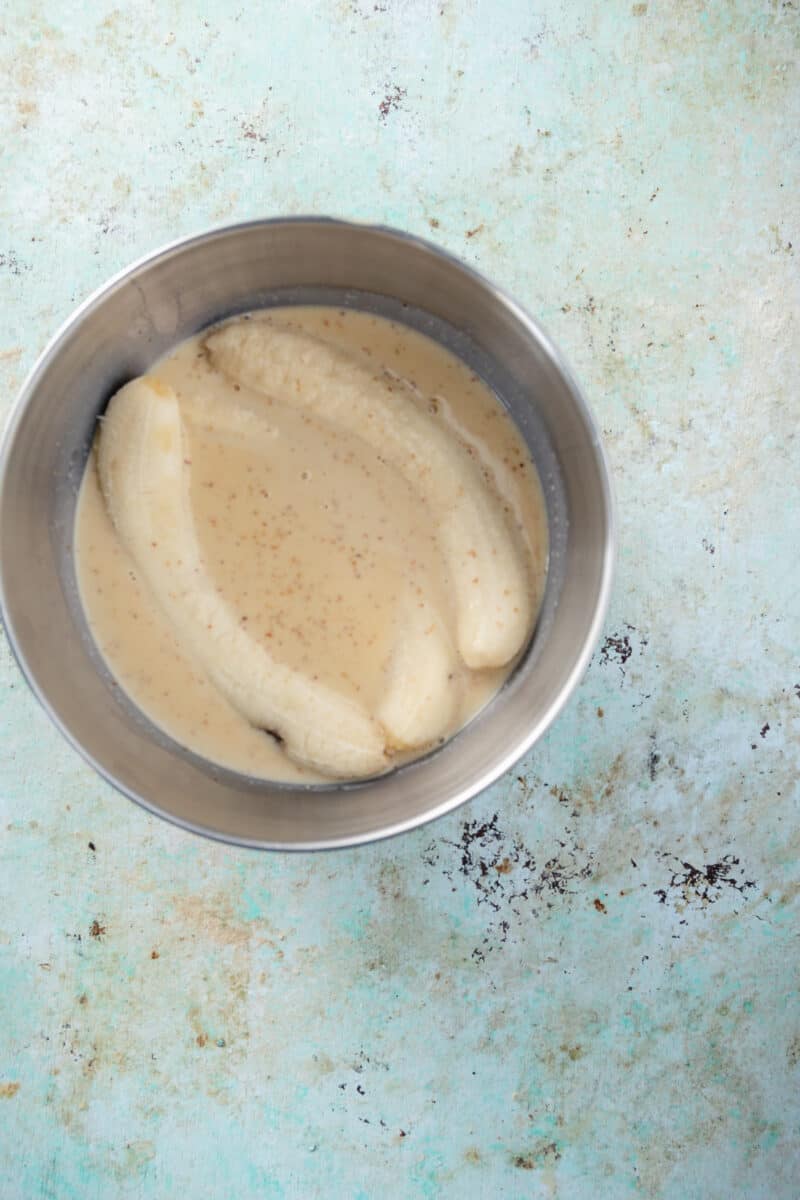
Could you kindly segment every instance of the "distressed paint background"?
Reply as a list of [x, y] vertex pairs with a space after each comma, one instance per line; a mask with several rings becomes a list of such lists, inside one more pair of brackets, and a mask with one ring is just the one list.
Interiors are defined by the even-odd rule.
[[490, 793], [447, 820], [392, 843], [325, 857], [270, 858], [204, 843], [156, 821], [106, 788], [48, 726], [2, 645], [0, 775], [0, 1196], [7, 1197], [547, 1197], [782, 1198], [800, 1195], [799, 818], [800, 696], [798, 422], [798, 7], [792, 0], [587, 1], [397, 0], [196, 5], [12, 0], [0, 14], [0, 395], [5, 409], [47, 338], [80, 299], [128, 261], [173, 237], [236, 218], [315, 211], [388, 222], [425, 234], [484, 269], [541, 316], [581, 374], [603, 428], [616, 476], [621, 542], [618, 582], [605, 637], [575, 701], [534, 753]]

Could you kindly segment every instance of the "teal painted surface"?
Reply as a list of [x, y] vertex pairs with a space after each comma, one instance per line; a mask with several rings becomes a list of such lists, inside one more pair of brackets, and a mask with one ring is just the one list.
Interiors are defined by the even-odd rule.
[[617, 481], [621, 544], [618, 583], [602, 646], [571, 706], [535, 752], [494, 790], [447, 820], [391, 843], [327, 857], [269, 858], [204, 843], [154, 820], [106, 788], [62, 742], [28, 694], [4, 644], [0, 656], [0, 1006], [0, 1194], [5, 1198], [334, 1197], [793, 1198], [800, 1190], [798, 949], [800, 674], [798, 527], [798, 8], [792, 3], [471, 2], [403, 0], [200, 5], [12, 2], [2, 15], [0, 118], [0, 395], [5, 408], [52, 330], [88, 292], [135, 257], [170, 238], [235, 218], [315, 211], [388, 222], [429, 236], [491, 274], [541, 317], [579, 370], [603, 429]]

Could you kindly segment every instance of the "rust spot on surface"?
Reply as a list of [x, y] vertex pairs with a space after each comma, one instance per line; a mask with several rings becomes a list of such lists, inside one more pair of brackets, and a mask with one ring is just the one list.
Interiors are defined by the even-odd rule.
[[[484, 962], [489, 953], [516, 938], [519, 928], [526, 926], [530, 916], [551, 908], [563, 897], [571, 896], [578, 884], [592, 875], [592, 860], [569, 827], [565, 828], [565, 837], [546, 858], [537, 859], [521, 838], [501, 827], [498, 812], [489, 821], [465, 821], [458, 841], [431, 842], [422, 856], [426, 867], [438, 869], [452, 883], [456, 871], [474, 886], [476, 905], [485, 906], [487, 924], [481, 942], [473, 948], [471, 958], [477, 962]], [[521, 776], [522, 788], [526, 787], [525, 778]]]
[[393, 111], [399, 108], [407, 94], [406, 89], [395, 85], [392, 87], [388, 87], [386, 92], [378, 107], [381, 119], [385, 122], [389, 114]]
[[150, 956], [152, 960], [158, 959], [160, 956], [158, 950], [154, 949], [153, 949]]
[[604, 914], [608, 912], [604, 904], [599, 898], [595, 898], [593, 902], [594, 908], [599, 912]]
[[485, 227], [484, 223], [482, 223], [477, 226], [471, 229], [466, 231], [466, 237], [470, 239], [476, 236], [483, 231]]
[[107, 931], [106, 926], [100, 924], [96, 918], [91, 924], [89, 932], [91, 937], [95, 939], [100, 939]]
[[205, 1032], [197, 1035], [196, 1039], [196, 1043], [200, 1048], [205, 1047], [208, 1041], [208, 1036]]
[[648, 758], [648, 772], [650, 780], [653, 782], [655, 781], [661, 757], [656, 748], [656, 733], [651, 733], [650, 738], [651, 743]]
[[720, 861], [698, 867], [689, 862], [662, 852], [659, 857], [666, 861], [672, 861], [675, 865], [668, 885], [655, 891], [656, 896], [661, 904], [666, 904], [668, 899], [675, 903], [682, 903], [691, 907], [703, 907], [715, 903], [727, 889], [743, 895], [759, 886], [756, 882], [747, 878], [737, 855], [730, 854], [723, 856]]
[[23, 272], [31, 270], [30, 265], [19, 260], [14, 251], [10, 251], [0, 253], [0, 268], [9, 271], [12, 275], [21, 276]]
[[0, 1083], [0, 1098], [9, 1099], [16, 1095], [20, 1088], [20, 1083], [16, 1081], [10, 1082]]
[[600, 652], [600, 664], [605, 664], [614, 659], [622, 669], [631, 656], [632, 650], [630, 640], [627, 634], [613, 635], [606, 637]]
[[547, 1166], [551, 1166], [560, 1160], [561, 1154], [556, 1142], [543, 1143], [535, 1150], [527, 1153], [514, 1156], [513, 1164], [517, 1169], [530, 1170]]
[[800, 1064], [800, 1034], [792, 1039], [792, 1041], [789, 1045], [786, 1052], [786, 1056], [790, 1067], [794, 1067]]
[[246, 140], [253, 141], [263, 144], [267, 144], [268, 138], [251, 123], [242, 123], [242, 135]]

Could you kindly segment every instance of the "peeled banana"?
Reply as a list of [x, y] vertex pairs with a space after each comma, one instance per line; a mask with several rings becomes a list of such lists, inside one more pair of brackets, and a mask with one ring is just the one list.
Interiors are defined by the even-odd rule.
[[127, 384], [112, 399], [103, 422], [98, 451], [98, 472], [106, 505], [121, 541], [194, 660], [232, 704], [252, 725], [280, 735], [290, 756], [333, 777], [354, 778], [381, 772], [389, 766], [384, 728], [352, 700], [276, 661], [259, 642], [247, 633], [228, 604], [220, 597], [204, 564], [189, 504], [188, 471], [180, 411], [174, 391], [154, 377], [144, 377]]
[[318, 338], [270, 320], [252, 319], [224, 326], [207, 335], [204, 344], [211, 363], [232, 380], [332, 422], [369, 443], [381, 459], [401, 471], [429, 507], [437, 525], [438, 537], [450, 575], [456, 613], [458, 651], [469, 668], [499, 667], [507, 663], [519, 652], [529, 633], [532, 615], [526, 567], [504, 518], [500, 502], [485, 483], [478, 465], [454, 435], [421, 409], [400, 381], [373, 373], [353, 355]]

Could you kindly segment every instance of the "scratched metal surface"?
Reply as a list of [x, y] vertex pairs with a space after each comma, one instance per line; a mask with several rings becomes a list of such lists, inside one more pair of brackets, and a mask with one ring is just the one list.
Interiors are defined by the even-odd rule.
[[1, 15], [0, 375], [4, 408], [53, 329], [88, 292], [136, 256], [175, 236], [234, 218], [313, 211], [384, 221], [427, 235], [487, 271], [537, 313], [569, 354], [588, 390], [613, 459], [622, 543], [615, 597], [602, 644], [570, 709], [519, 769], [467, 809], [399, 841], [326, 857], [266, 857], [204, 843], [152, 819], [101, 784], [50, 728], [2, 646], [0, 774], [0, 1196], [7, 1197], [544, 1197], [785, 1198], [800, 1192], [798, 948], [800, 679], [797, 432], [798, 12], [795, 2], [609, 3], [605, 0], [314, 2], [200, 5], [11, 2]]

